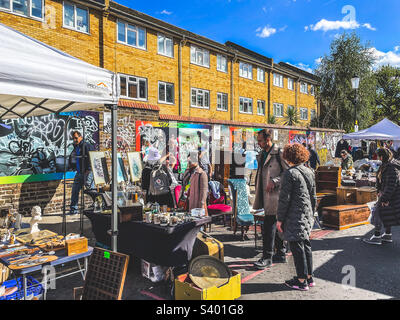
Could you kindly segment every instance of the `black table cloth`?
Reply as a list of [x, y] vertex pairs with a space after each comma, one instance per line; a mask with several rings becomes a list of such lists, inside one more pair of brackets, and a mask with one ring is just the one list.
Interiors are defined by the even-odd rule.
[[[180, 224], [174, 227], [162, 227], [158, 225], [150, 224], [141, 221], [131, 222], [119, 223], [118, 228], [118, 251], [122, 253], [129, 254], [155, 264], [163, 266], [174, 267], [178, 267], [186, 265], [191, 260], [193, 247], [197, 234], [200, 230], [201, 226], [210, 222], [211, 217], [205, 217], [197, 220]], [[97, 241], [108, 246], [111, 246], [111, 238], [107, 231], [111, 229], [111, 214], [95, 213], [92, 211], [85, 211], [85, 215], [90, 219], [92, 225], [92, 229]]]

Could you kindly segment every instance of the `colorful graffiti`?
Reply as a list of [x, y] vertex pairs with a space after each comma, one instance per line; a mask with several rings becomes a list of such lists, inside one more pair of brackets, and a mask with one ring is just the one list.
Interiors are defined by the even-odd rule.
[[297, 143], [301, 144], [305, 143], [309, 145], [315, 146], [316, 144], [316, 134], [315, 132], [307, 131], [289, 131], [289, 144]]
[[64, 172], [64, 130], [69, 116], [74, 116], [68, 121], [67, 136], [67, 155], [69, 155], [73, 149], [72, 140], [72, 132], [77, 130], [85, 134], [85, 140], [97, 149], [99, 148], [99, 113], [86, 111], [84, 112], [64, 113], [59, 115], [53, 114], [42, 116], [17, 119], [7, 119], [0, 123], [0, 175], [1, 179], [0, 184], [9, 183], [20, 183], [29, 179], [29, 181], [44, 181], [62, 179], [62, 174], [56, 174]]
[[[135, 120], [129, 116], [117, 119], [117, 148], [119, 152], [123, 152], [125, 157], [126, 152], [129, 152], [133, 146], [135, 141]], [[104, 144], [106, 149], [111, 149], [112, 145], [112, 137], [110, 136], [106, 138]], [[111, 118], [107, 118], [107, 124], [105, 123], [106, 127], [103, 129], [111, 132]]]

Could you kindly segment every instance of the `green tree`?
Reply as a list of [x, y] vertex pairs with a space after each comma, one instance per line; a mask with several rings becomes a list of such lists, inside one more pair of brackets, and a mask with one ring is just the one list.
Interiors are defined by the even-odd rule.
[[[354, 32], [350, 34], [344, 33], [339, 37], [332, 41], [330, 48], [330, 54], [323, 57], [320, 64], [315, 73], [320, 79], [321, 86], [317, 92], [317, 97], [320, 101], [321, 106], [319, 122], [322, 127], [343, 129], [348, 132], [354, 130], [355, 112], [355, 103], [357, 106], [357, 118], [360, 129], [367, 127], [372, 121], [376, 95], [375, 86], [375, 79], [373, 75], [373, 67], [374, 59], [373, 52], [369, 44], [362, 44], [360, 39]], [[360, 79], [360, 85], [357, 91], [357, 103], [356, 100], [356, 90], [352, 89], [351, 80], [356, 74]]]
[[273, 115], [269, 115], [268, 118], [268, 123], [271, 124], [276, 124], [277, 121], [275, 116]]
[[284, 121], [284, 125], [291, 126], [295, 125], [300, 122], [299, 121], [300, 115], [299, 117], [298, 109], [293, 107], [289, 107], [286, 109]]
[[376, 104], [377, 106], [375, 110], [374, 117], [375, 121], [379, 121], [386, 118], [396, 123], [400, 123], [400, 68], [393, 67], [388, 65], [382, 67], [375, 72], [376, 86]]

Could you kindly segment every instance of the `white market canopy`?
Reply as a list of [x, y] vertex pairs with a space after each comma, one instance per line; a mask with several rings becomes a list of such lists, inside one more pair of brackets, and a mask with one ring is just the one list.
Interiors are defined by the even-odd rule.
[[41, 115], [56, 112], [82, 110], [95, 108], [107, 104], [116, 104], [118, 100], [116, 77], [113, 72], [94, 66], [27, 36], [7, 26], [0, 24], [0, 119]]
[[343, 139], [350, 140], [400, 140], [400, 127], [391, 121], [386, 118], [374, 125], [369, 128], [356, 132], [343, 135]]

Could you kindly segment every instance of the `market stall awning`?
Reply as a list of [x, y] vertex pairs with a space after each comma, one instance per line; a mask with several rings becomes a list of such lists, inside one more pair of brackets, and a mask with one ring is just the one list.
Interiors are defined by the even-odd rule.
[[46, 114], [56, 112], [92, 109], [107, 104], [116, 104], [118, 100], [116, 77], [113, 72], [94, 66], [27, 36], [7, 26], [0, 23], [0, 118], [12, 118]]
[[400, 127], [391, 121], [386, 118], [374, 125], [369, 128], [359, 131], [360, 132], [351, 133], [343, 135], [343, 139], [352, 140], [400, 140]]

